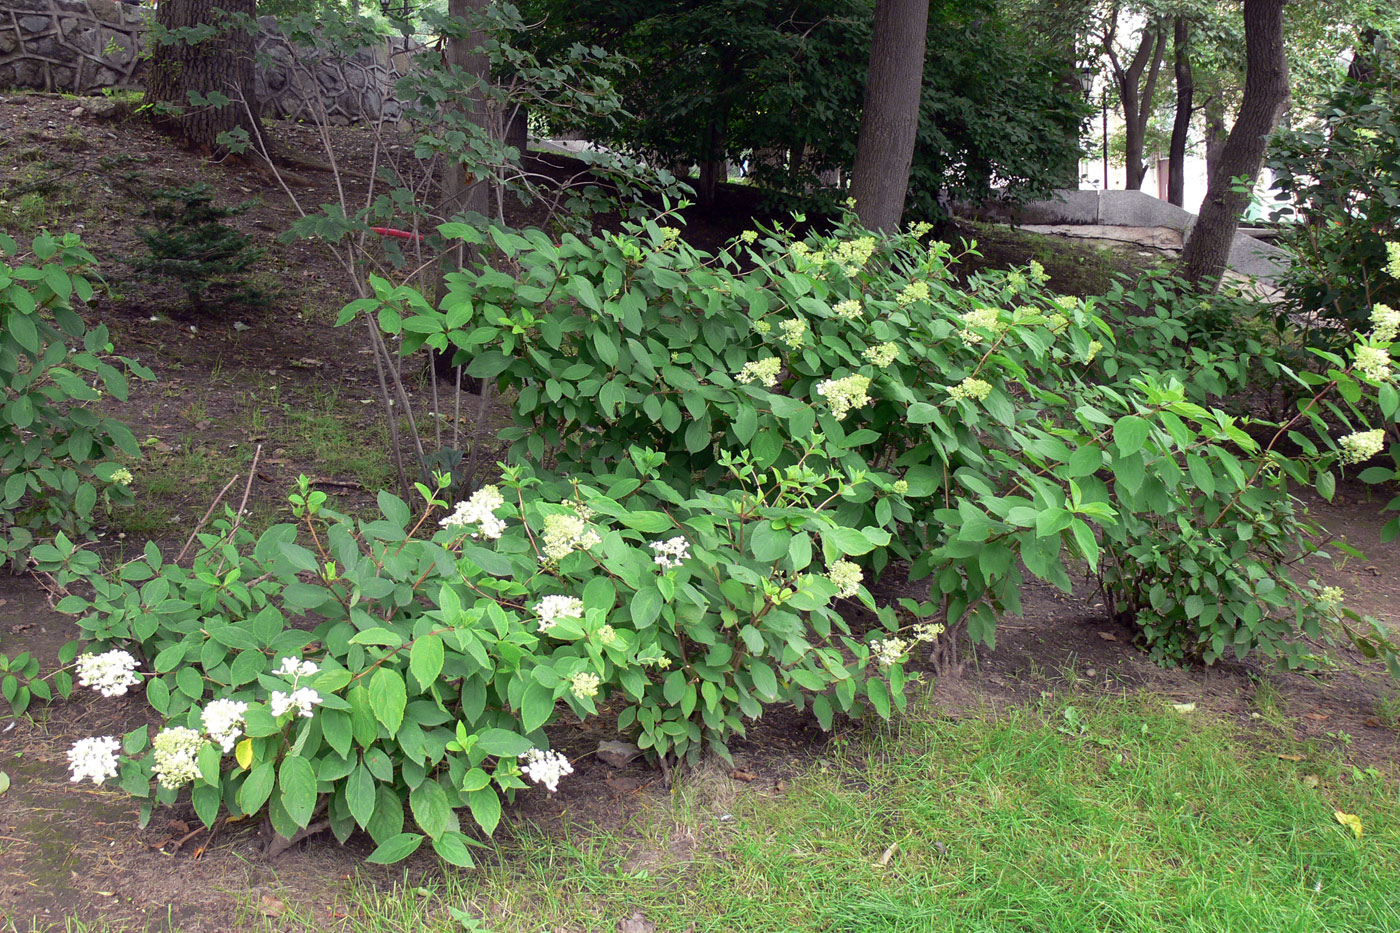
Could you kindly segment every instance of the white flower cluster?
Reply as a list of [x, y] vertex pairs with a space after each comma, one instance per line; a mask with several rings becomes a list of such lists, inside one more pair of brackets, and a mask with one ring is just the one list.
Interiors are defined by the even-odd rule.
[[1391, 277], [1400, 280], [1400, 242], [1387, 242], [1386, 247], [1388, 260], [1386, 270]]
[[749, 384], [757, 381], [766, 387], [771, 388], [776, 385], [782, 366], [781, 360], [776, 357], [768, 357], [757, 361], [751, 361], [746, 363], [736, 377], [739, 382]]
[[605, 624], [597, 630], [596, 634], [600, 642], [605, 645], [610, 645], [618, 642], [618, 636], [615, 630], [610, 624]]
[[113, 649], [101, 654], [85, 653], [77, 658], [76, 667], [79, 682], [82, 686], [91, 687], [105, 697], [124, 696], [129, 688], [140, 683], [140, 678], [135, 672], [137, 661], [130, 653], [119, 649]]
[[1396, 310], [1385, 304], [1376, 304], [1372, 309], [1371, 320], [1373, 327], [1373, 338], [1376, 342], [1387, 344], [1395, 341], [1400, 332], [1400, 311]]
[[473, 538], [499, 539], [506, 526], [505, 522], [494, 514], [494, 510], [504, 504], [504, 499], [495, 485], [484, 485], [467, 500], [457, 503], [454, 512], [439, 521], [441, 527], [455, 531], [459, 531], [472, 524], [477, 525], [477, 530], [471, 534]]
[[102, 736], [80, 739], [71, 747], [67, 754], [71, 776], [70, 781], [76, 783], [89, 778], [94, 784], [99, 785], [118, 774], [118, 751], [120, 744], [116, 737]]
[[966, 343], [970, 345], [978, 344], [983, 340], [983, 336], [977, 329], [998, 333], [1005, 329], [1005, 325], [1000, 319], [1000, 312], [994, 308], [984, 307], [963, 313], [960, 318], [964, 325], [964, 329], [960, 331], [959, 336]]
[[1317, 600], [1321, 606], [1327, 609], [1333, 609], [1340, 606], [1344, 598], [1344, 592], [1342, 588], [1337, 586], [1327, 586], [1322, 589]]
[[520, 769], [532, 782], [543, 785], [551, 794], [557, 790], [558, 780], [574, 771], [567, 758], [557, 751], [533, 748], [519, 756], [524, 761]]
[[111, 481], [115, 484], [124, 487], [129, 487], [134, 479], [133, 475], [129, 469], [123, 467], [115, 470], [112, 475]]
[[970, 400], [981, 401], [986, 399], [992, 390], [990, 383], [974, 377], [967, 377], [958, 385], [946, 387], [950, 397], [959, 400]]
[[897, 304], [902, 307], [922, 301], [927, 301], [930, 296], [930, 290], [927, 282], [921, 280], [910, 282], [900, 293], [896, 299]]
[[841, 379], [828, 379], [818, 385], [816, 393], [826, 399], [836, 420], [843, 420], [850, 410], [861, 407], [871, 401], [867, 391], [870, 384], [870, 378], [859, 374], [855, 374]]
[[598, 694], [601, 683], [601, 679], [596, 673], [584, 671], [573, 674], [570, 678], [572, 694], [581, 699], [592, 698]]
[[314, 707], [322, 702], [315, 689], [297, 686], [302, 677], [312, 676], [320, 670], [317, 663], [287, 656], [273, 673], [277, 675], [291, 678], [293, 689], [289, 692], [272, 690], [269, 697], [269, 710], [274, 717], [279, 717], [295, 709], [298, 715], [304, 718], [311, 718]]
[[857, 320], [863, 317], [863, 307], [861, 301], [854, 299], [846, 299], [835, 304], [832, 308], [833, 313], [838, 317], [847, 320]]
[[1038, 284], [1043, 284], [1048, 281], [1049, 277], [1041, 263], [1036, 260], [1032, 260], [1029, 264], [1031, 278]]
[[1342, 452], [1342, 460], [1346, 463], [1363, 463], [1380, 452], [1384, 445], [1384, 432], [1381, 428], [1369, 431], [1356, 432], [1341, 438], [1339, 442]]
[[1046, 326], [1051, 330], [1052, 334], [1060, 334], [1069, 326], [1069, 320], [1064, 315], [1056, 312], [1048, 315], [1046, 319]]
[[804, 343], [807, 330], [807, 322], [801, 318], [793, 318], [779, 322], [779, 328], [782, 333], [782, 341], [794, 349], [800, 348]]
[[888, 639], [876, 639], [871, 644], [872, 657], [881, 668], [886, 668], [903, 660], [904, 655], [909, 647], [909, 642], [899, 637], [892, 637]]
[[919, 239], [931, 232], [934, 225], [926, 221], [912, 222], [908, 227], [908, 234], [915, 239]]
[[1072, 295], [1058, 295], [1053, 299], [1053, 303], [1063, 311], [1067, 313], [1071, 313], [1079, 308], [1080, 300]]
[[576, 513], [557, 513], [546, 516], [542, 536], [545, 561], [558, 561], [575, 550], [588, 550], [601, 541], [600, 536], [588, 526], [587, 521]]
[[885, 342], [865, 349], [862, 355], [870, 363], [880, 369], [886, 368], [894, 362], [898, 355], [898, 346], [891, 342]]
[[767, 320], [759, 319], [752, 322], [752, 328], [756, 333], [763, 334], [767, 334], [772, 330], [771, 325]]
[[1103, 344], [1097, 340], [1091, 340], [1084, 359], [1085, 364], [1092, 362], [1103, 348]]
[[298, 715], [304, 718], [310, 718], [313, 714], [313, 708], [321, 703], [321, 699], [316, 691], [310, 688], [296, 688], [289, 693], [281, 691], [272, 691], [269, 698], [269, 706], [271, 713], [274, 717], [279, 717], [295, 708]]
[[863, 572], [857, 564], [844, 560], [834, 562], [828, 569], [826, 576], [838, 589], [837, 598], [845, 598], [853, 596], [857, 593], [863, 579]]
[[562, 595], [550, 595], [542, 598], [533, 608], [539, 618], [538, 627], [540, 632], [547, 632], [561, 620], [566, 618], [581, 619], [584, 613], [584, 604], [579, 598]]
[[874, 237], [868, 236], [863, 236], [850, 241], [844, 241], [838, 244], [834, 250], [828, 255], [829, 260], [840, 266], [847, 276], [853, 277], [866, 265], [876, 248], [876, 241]]
[[651, 543], [650, 547], [654, 553], [654, 563], [664, 571], [668, 571], [680, 567], [684, 561], [690, 557], [689, 543], [683, 536], [676, 536], [664, 541]]
[[1386, 380], [1390, 378], [1392, 361], [1388, 350], [1360, 343], [1355, 350], [1355, 367], [1357, 371], [1369, 378], [1376, 380]]
[[202, 718], [205, 729], [211, 739], [218, 743], [225, 753], [232, 751], [244, 725], [244, 717], [248, 709], [248, 703], [224, 698], [215, 700], [208, 704], [203, 711]]
[[205, 744], [202, 736], [194, 730], [186, 727], [170, 727], [162, 730], [153, 741], [154, 772], [161, 786], [170, 789], [178, 788], [198, 777], [200, 773], [197, 761], [199, 750]]
[[938, 637], [942, 635], [945, 630], [945, 626], [941, 623], [920, 623], [913, 626], [912, 630], [915, 642], [926, 643], [936, 641]]

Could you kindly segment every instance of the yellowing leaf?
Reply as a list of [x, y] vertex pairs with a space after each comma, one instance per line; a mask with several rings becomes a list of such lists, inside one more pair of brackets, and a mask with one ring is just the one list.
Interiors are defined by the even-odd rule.
[[253, 759], [253, 753], [251, 739], [245, 738], [237, 744], [235, 751], [235, 755], [237, 762], [242, 769], [246, 770], [251, 766]]
[[1182, 703], [1172, 704], [1172, 708], [1177, 712], [1184, 715], [1194, 712], [1196, 708], [1196, 702], [1191, 702], [1189, 703]]
[[1362, 822], [1357, 815], [1345, 813], [1339, 810], [1333, 813], [1338, 823], [1351, 829], [1355, 835], [1357, 839], [1361, 839], [1363, 832], [1363, 827]]

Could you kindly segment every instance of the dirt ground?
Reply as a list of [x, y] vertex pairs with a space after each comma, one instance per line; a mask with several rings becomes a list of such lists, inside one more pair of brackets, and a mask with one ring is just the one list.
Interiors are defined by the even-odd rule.
[[[294, 477], [309, 474], [348, 512], [372, 504], [375, 480], [392, 481], [382, 455], [362, 456], [384, 440], [374, 363], [358, 331], [330, 326], [348, 294], [338, 273], [312, 244], [273, 242], [295, 215], [274, 193], [233, 222], [271, 249], [256, 278], [272, 297], [259, 305], [194, 316], [180, 309], [177, 296], [133, 278], [121, 259], [136, 250], [141, 205], [125, 172], [138, 171], [136, 189], [208, 181], [227, 204], [265, 192], [266, 180], [250, 168], [213, 166], [179, 151], [141, 123], [95, 122], [73, 101], [48, 95], [0, 95], [0, 185], [12, 211], [20, 185], [38, 193], [51, 230], [79, 230], [100, 258], [110, 286], [90, 308], [90, 317], [108, 324], [119, 351], [151, 365], [160, 381], [134, 387], [130, 401], [109, 409], [130, 424], [148, 453], [139, 470], [143, 507], [115, 519], [100, 547], [114, 553], [153, 537], [172, 555], [217, 492], [235, 475], [246, 476], [256, 448], [263, 446], [249, 497], [254, 514], [274, 518]], [[123, 732], [147, 720], [149, 710], [138, 695], [106, 701], [81, 691], [74, 699], [34, 711], [34, 718], [0, 723], [0, 767], [13, 781], [0, 800], [0, 917], [21, 931], [72, 916], [153, 923], [191, 931], [228, 930], [240, 901], [275, 917], [285, 899], [313, 905], [333, 920], [335, 889], [356, 872], [373, 884], [402, 880], [404, 869], [367, 866], [363, 840], [341, 847], [327, 836], [312, 838], [269, 862], [255, 826], [221, 825], [210, 838], [185, 809], [159, 811], [146, 829], [137, 827], [137, 808], [123, 793], [68, 783], [65, 750], [79, 737]], [[1114, 692], [1144, 688], [1232, 717], [1263, 742], [1281, 731], [1341, 748], [1353, 763], [1395, 774], [1400, 741], [1390, 700], [1397, 688], [1382, 671], [1343, 651], [1335, 669], [1316, 675], [1275, 673], [1255, 663], [1227, 663], [1208, 670], [1159, 668], [1132, 647], [1128, 630], [1108, 622], [1088, 590], [1070, 597], [1036, 584], [1025, 595], [1025, 614], [999, 626], [997, 650], [976, 652], [962, 678], [938, 682], [933, 698], [950, 716], [1063, 688]], [[547, 832], [627, 831], [630, 820], [668, 800], [660, 774], [640, 762], [615, 771], [592, 757], [599, 740], [612, 737], [608, 718], [558, 726], [551, 738], [575, 760], [576, 774], [555, 794], [522, 792], [500, 831], [508, 849], [512, 827], [531, 823]], [[1349, 605], [1400, 628], [1400, 579], [1395, 574], [1397, 546], [1379, 544], [1383, 499], [1365, 487], [1344, 485], [1335, 502], [1310, 504], [1329, 531], [1364, 551], [1369, 559], [1316, 565], [1318, 577], [1345, 589]], [[781, 793], [787, 777], [819, 754], [827, 738], [807, 716], [773, 708], [736, 749], [737, 778]], [[49, 669], [61, 645], [76, 634], [69, 619], [52, 611], [39, 580], [0, 576], [0, 652], [34, 651]], [[744, 190], [731, 185], [720, 215], [693, 217], [687, 235], [704, 247], [737, 232], [752, 214]], [[327, 176], [311, 172], [297, 194], [313, 204], [332, 197]], [[337, 148], [352, 166], [365, 158], [363, 139], [348, 129], [337, 134]], [[424, 365], [404, 370], [418, 406], [431, 407]], [[638, 864], [676, 856], [639, 845], [629, 858]], [[997, 239], [994, 260], [1025, 262], [1010, 242]], [[429, 854], [410, 860], [409, 872], [441, 871]], [[286, 138], [311, 150], [307, 129], [282, 127]], [[21, 219], [0, 206], [0, 228], [17, 229]], [[509, 419], [498, 408], [487, 413], [493, 427]], [[1084, 262], [1060, 258], [1067, 273]]]

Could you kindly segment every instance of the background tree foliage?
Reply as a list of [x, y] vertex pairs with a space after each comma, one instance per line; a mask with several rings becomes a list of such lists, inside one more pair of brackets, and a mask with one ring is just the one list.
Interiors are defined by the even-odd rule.
[[[530, 0], [526, 17], [545, 20], [545, 42], [597, 44], [633, 59], [636, 69], [620, 88], [631, 118], [595, 128], [597, 140], [682, 168], [698, 167], [700, 201], [709, 201], [725, 160], [746, 161], [756, 183], [778, 195], [839, 194], [840, 174], [853, 164], [870, 49], [874, 4], [869, 0], [677, 0], [641, 5], [609, 0]], [[1079, 153], [1077, 136], [1084, 109], [1073, 81], [1074, 47], [1028, 28], [1016, 15], [1019, 4], [989, 0], [935, 0], [930, 7], [924, 86], [908, 210], [919, 217], [938, 215], [940, 191], [952, 198], [983, 199], [996, 192], [1020, 199], [1043, 193], [1072, 178]]]

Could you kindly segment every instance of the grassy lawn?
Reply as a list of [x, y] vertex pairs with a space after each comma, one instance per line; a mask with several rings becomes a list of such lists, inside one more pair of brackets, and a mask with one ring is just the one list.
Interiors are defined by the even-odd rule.
[[[1046, 698], [1035, 708], [1014, 708], [951, 720], [914, 715], [892, 729], [839, 739], [826, 756], [777, 793], [735, 783], [721, 772], [690, 777], [670, 805], [654, 809], [630, 835], [565, 839], [521, 831], [487, 856], [484, 869], [386, 891], [357, 886], [345, 892], [341, 919], [286, 913], [265, 929], [406, 930], [610, 930], [637, 908], [661, 931], [1213, 931], [1388, 931], [1400, 929], [1396, 868], [1400, 865], [1400, 802], [1393, 782], [1351, 769], [1336, 752], [1282, 741], [1268, 748], [1203, 712], [1179, 712], [1163, 697], [1141, 695], [1124, 698]], [[1365, 828], [1360, 840], [1335, 818], [1338, 810], [1358, 816]], [[636, 868], [639, 844], [663, 855]], [[243, 923], [268, 925], [250, 909]]]

